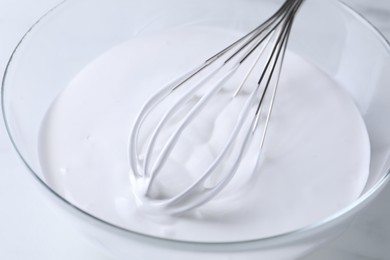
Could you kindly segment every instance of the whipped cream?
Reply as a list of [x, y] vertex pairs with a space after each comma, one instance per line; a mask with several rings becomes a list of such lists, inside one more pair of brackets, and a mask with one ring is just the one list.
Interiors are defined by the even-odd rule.
[[[131, 230], [155, 236], [191, 241], [214, 242], [236, 241], [262, 238], [291, 231], [319, 221], [343, 208], [358, 198], [364, 187], [368, 177], [370, 153], [368, 137], [364, 123], [355, 105], [336, 82], [306, 60], [291, 52], [287, 52], [269, 129], [264, 147], [259, 171], [250, 171], [250, 159], [236, 174], [229, 184], [215, 199], [193, 211], [181, 216], [158, 216], [146, 214], [138, 204], [129, 183], [128, 140], [131, 128], [140, 108], [147, 98], [165, 83], [198, 64], [238, 38], [240, 34], [213, 27], [188, 26], [136, 38], [111, 49], [85, 67], [53, 102], [42, 124], [39, 149], [42, 170], [49, 185], [73, 204], [104, 220]], [[187, 132], [188, 141], [192, 143], [193, 150], [179, 149], [171, 158], [171, 167], [185, 176], [199, 175], [198, 169], [213, 158], [215, 148], [225, 141], [226, 134], [220, 125], [231, 126], [235, 121], [235, 115], [246, 95], [242, 96], [223, 110], [215, 121], [201, 124], [202, 131]], [[160, 192], [168, 194], [189, 184], [190, 177], [180, 178], [175, 174], [160, 179]]]

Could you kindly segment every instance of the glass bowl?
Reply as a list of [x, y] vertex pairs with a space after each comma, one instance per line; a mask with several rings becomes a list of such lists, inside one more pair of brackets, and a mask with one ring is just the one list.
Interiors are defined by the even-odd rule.
[[365, 189], [359, 198], [347, 207], [317, 223], [280, 235], [247, 241], [220, 243], [187, 242], [150, 236], [122, 228], [78, 207], [65, 199], [46, 181], [41, 169], [38, 152], [38, 144], [40, 127], [46, 111], [57, 96], [67, 85], [87, 64], [107, 50], [129, 39], [168, 28], [190, 23], [207, 24], [239, 30], [246, 33], [275, 11], [282, 1], [224, 0], [204, 0], [190, 1], [168, 0], [163, 2], [156, 0], [81, 0], [63, 2], [49, 11], [28, 30], [15, 49], [9, 61], [2, 84], [2, 110], [8, 133], [16, 150], [36, 181], [37, 185], [61, 212], [66, 219], [70, 220], [97, 245], [119, 259], [152, 259], [156, 257], [163, 259], [274, 259], [297, 259], [307, 254], [323, 243], [335, 237], [347, 228], [353, 217], [374, 198], [389, 180], [390, 126], [388, 118], [390, 114], [390, 90], [387, 85], [390, 80], [390, 50], [388, 44], [376, 29], [361, 16], [343, 3], [336, 1], [307, 1], [297, 17], [289, 47], [295, 52], [309, 60], [338, 82], [345, 92], [353, 99], [365, 122], [369, 136], [371, 148], [370, 175]]

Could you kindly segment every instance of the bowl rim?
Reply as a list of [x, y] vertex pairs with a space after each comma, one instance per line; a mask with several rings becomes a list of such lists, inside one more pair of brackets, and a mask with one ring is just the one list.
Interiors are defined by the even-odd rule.
[[[333, 224], [344, 217], [352, 213], [371, 198], [384, 187], [387, 182], [390, 181], [390, 169], [388, 169], [384, 176], [379, 180], [368, 190], [352, 203], [333, 214], [313, 224], [280, 234], [256, 239], [222, 242], [205, 242], [181, 240], [160, 237], [146, 234], [130, 230], [114, 224], [95, 216], [73, 204], [61, 196], [52, 188], [41, 179], [28, 163], [19, 149], [14, 138], [6, 113], [4, 95], [6, 87], [6, 83], [10, 68], [19, 49], [33, 30], [49, 16], [65, 4], [71, 2], [71, 0], [63, 0], [57, 4], [43, 14], [39, 19], [35, 21], [23, 35], [11, 53], [6, 65], [1, 83], [0, 99], [3, 121], [4, 121], [7, 134], [17, 154], [34, 179], [40, 183], [44, 189], [70, 209], [72, 209], [84, 216], [106, 227], [112, 228], [122, 234], [129, 234], [133, 236], [153, 242], [161, 243], [162, 242], [175, 246], [188, 247], [199, 246], [203, 249], [210, 246], [221, 247], [219, 246], [234, 248], [238, 246], [256, 244], [276, 245], [288, 240], [296, 241], [297, 238], [306, 237], [321, 228]], [[363, 15], [341, 0], [332, 0], [347, 12], [351, 14], [363, 26], [370, 29], [390, 55], [390, 43], [379, 29], [366, 19]]]

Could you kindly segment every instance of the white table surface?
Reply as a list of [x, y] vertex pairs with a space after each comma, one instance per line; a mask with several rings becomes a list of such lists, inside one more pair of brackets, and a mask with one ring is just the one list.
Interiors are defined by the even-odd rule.
[[[0, 125], [0, 260], [11, 260], [98, 260], [113, 260], [92, 246], [75, 230], [66, 223], [57, 220], [49, 207], [41, 197], [26, 169], [22, 165], [16, 155], [6, 134], [2, 119]], [[337, 240], [326, 245], [315, 252], [304, 260], [390, 260], [390, 205], [388, 201], [390, 197], [390, 184], [378, 198], [355, 221], [350, 229]], [[7, 60], [18, 40], [28, 27], [47, 10], [60, 0], [0, 0], [0, 75], [2, 76]], [[390, 0], [347, 0], [345, 1], [362, 13], [390, 39]]]

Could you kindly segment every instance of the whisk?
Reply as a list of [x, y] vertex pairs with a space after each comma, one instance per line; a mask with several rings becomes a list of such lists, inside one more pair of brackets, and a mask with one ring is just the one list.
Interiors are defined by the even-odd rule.
[[[132, 170], [130, 176], [133, 191], [138, 201], [151, 210], [172, 214], [179, 214], [200, 206], [214, 198], [231, 180], [242, 163], [243, 159], [255, 137], [259, 135], [256, 150], [257, 166], [266, 135], [277, 89], [285, 52], [295, 15], [305, 0], [286, 0], [282, 5], [270, 18], [247, 34], [210, 58], [199, 66], [185, 73], [163, 87], [146, 101], [136, 119], [130, 136], [129, 149], [130, 166]], [[188, 130], [197, 116], [209, 106], [222, 93], [228, 93], [233, 101], [238, 95], [245, 92], [246, 98], [239, 112], [234, 125], [221, 149], [214, 158], [192, 183], [176, 194], [166, 197], [152, 196], [152, 189], [161, 173], [170, 170], [166, 165], [174, 149], [180, 143], [183, 132]], [[240, 77], [239, 83], [233, 89], [229, 83], [236, 77]], [[156, 145], [159, 138], [164, 140], [163, 145]], [[161, 114], [157, 117], [151, 115], [157, 111]], [[256, 80], [251, 83], [252, 76], [256, 74]], [[163, 103], [168, 104], [162, 112]], [[241, 76], [243, 68], [246, 72]]]

